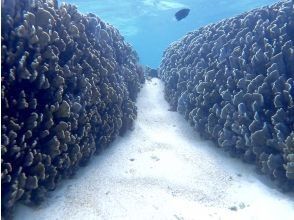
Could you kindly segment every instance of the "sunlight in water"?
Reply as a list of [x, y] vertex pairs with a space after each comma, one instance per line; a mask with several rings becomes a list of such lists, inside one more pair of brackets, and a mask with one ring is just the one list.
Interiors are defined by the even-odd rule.
[[187, 7], [187, 5], [174, 1], [167, 1], [151, 0], [144, 0], [143, 3], [144, 5], [149, 6], [150, 6], [157, 9], [158, 10], [163, 10], [176, 9], [184, 7]]
[[[91, 12], [97, 15], [102, 19], [116, 27], [129, 43], [135, 48], [139, 55], [140, 61], [144, 64], [155, 68], [159, 65], [163, 51], [171, 42], [175, 41], [188, 32], [211, 23], [216, 22], [225, 18], [229, 18], [241, 13], [264, 5], [268, 5], [276, 2], [276, 0], [262, 0], [258, 1], [252, 0], [241, 1], [229, 0], [224, 0], [220, 1], [216, 0], [183, 0], [179, 1], [167, 0], [133, 0], [127, 1], [109, 0], [105, 1], [97, 0], [62, 0], [67, 3], [76, 4], [80, 12], [85, 13]], [[180, 8], [191, 8], [189, 16], [179, 22], [175, 20], [174, 15]]]

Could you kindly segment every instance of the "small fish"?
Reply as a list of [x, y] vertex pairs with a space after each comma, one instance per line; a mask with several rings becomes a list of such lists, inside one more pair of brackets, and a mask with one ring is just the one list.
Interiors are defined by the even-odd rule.
[[187, 17], [190, 11], [191, 10], [187, 8], [183, 8], [185, 9], [182, 9], [175, 13], [175, 16], [178, 21], [179, 21], [186, 17], [186, 15]]

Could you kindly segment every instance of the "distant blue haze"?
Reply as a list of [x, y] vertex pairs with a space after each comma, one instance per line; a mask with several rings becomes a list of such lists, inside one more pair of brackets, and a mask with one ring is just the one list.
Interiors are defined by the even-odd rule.
[[[274, 4], [278, 0], [63, 0], [58, 2], [64, 2], [77, 5], [79, 11], [86, 14], [90, 12], [95, 14], [105, 21], [116, 27], [125, 38], [134, 48], [138, 53], [141, 63], [149, 66], [155, 68], [159, 66], [163, 52], [171, 42], [178, 40], [188, 32], [197, 29], [202, 26], [228, 18], [235, 16], [239, 14], [262, 6]], [[181, 21], [176, 21], [173, 16], [178, 10], [185, 7], [191, 8], [189, 16]]]

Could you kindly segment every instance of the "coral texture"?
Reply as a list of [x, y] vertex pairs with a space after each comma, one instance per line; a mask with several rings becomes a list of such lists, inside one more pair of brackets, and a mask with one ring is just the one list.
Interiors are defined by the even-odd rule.
[[16, 201], [21, 200], [27, 204], [37, 204], [43, 200], [47, 191], [55, 189], [58, 183], [62, 178], [72, 176], [80, 165], [84, 165], [94, 153], [102, 150], [120, 134], [131, 128], [137, 114], [134, 101], [144, 79], [143, 69], [138, 64], [138, 57], [115, 28], [101, 20], [93, 14], [83, 15], [78, 12], [75, 6], [64, 4], [58, 7], [56, 1], [6, 0], [2, 5], [2, 21], [1, 92], [2, 118], [1, 127], [1, 184], [2, 188], [1, 197], [2, 216], [8, 218]]
[[284, 1], [274, 5], [251, 11], [230, 19], [206, 26], [188, 34], [178, 41], [171, 44], [165, 52], [159, 70], [160, 77], [165, 83], [165, 96], [173, 109], [183, 114], [193, 127], [205, 138], [213, 140], [219, 147], [223, 148], [233, 156], [240, 157], [245, 161], [255, 163], [261, 172], [269, 175], [283, 190], [290, 190], [294, 188], [294, 107], [293, 99], [294, 95], [294, 16], [293, 1]]

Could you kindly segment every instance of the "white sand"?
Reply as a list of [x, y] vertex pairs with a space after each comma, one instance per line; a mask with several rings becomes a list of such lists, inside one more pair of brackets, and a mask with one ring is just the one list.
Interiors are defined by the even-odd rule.
[[[163, 97], [163, 83], [156, 79], [147, 82], [138, 97], [138, 117], [133, 131], [128, 133], [122, 138], [118, 138], [110, 147], [97, 157], [94, 157], [88, 166], [80, 169], [78, 173], [73, 179], [63, 181], [55, 192], [50, 193], [49, 198], [38, 208], [31, 208], [18, 204], [15, 215], [15, 219], [23, 220], [56, 219], [60, 220], [73, 219], [179, 219], [247, 219], [259, 219], [264, 220], [277, 219], [281, 220], [294, 219], [294, 196], [281, 193], [266, 181], [265, 177], [255, 174], [253, 166], [229, 157], [222, 150], [215, 147], [209, 142], [201, 140], [195, 133], [182, 116], [175, 112], [168, 111], [169, 106]], [[237, 212], [228, 208], [237, 206]]]

